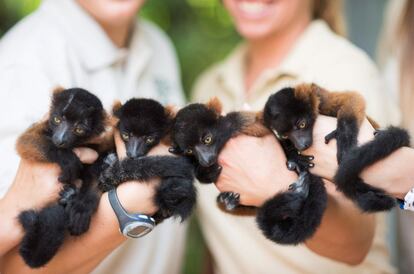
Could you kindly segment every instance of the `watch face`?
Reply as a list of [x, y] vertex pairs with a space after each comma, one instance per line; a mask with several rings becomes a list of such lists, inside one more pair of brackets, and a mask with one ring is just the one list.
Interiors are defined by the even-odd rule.
[[123, 234], [129, 237], [136, 238], [142, 237], [152, 231], [153, 227], [154, 226], [144, 223], [131, 223], [126, 226]]

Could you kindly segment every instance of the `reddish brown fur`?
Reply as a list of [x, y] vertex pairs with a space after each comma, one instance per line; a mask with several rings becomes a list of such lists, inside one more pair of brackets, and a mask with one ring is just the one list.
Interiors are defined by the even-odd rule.
[[242, 128], [241, 132], [244, 134], [251, 136], [258, 137], [262, 137], [271, 133], [269, 129], [268, 128], [264, 126], [263, 119], [263, 113], [261, 112], [253, 112], [243, 111], [239, 113], [243, 116], [243, 117], [246, 122], [245, 126]]
[[212, 110], [218, 115], [220, 115], [222, 112], [222, 105], [220, 101], [217, 97], [213, 97], [208, 101], [206, 105], [207, 107], [208, 108]]
[[374, 129], [379, 129], [380, 127], [378, 123], [370, 117], [368, 115], [367, 118], [369, 122]]
[[313, 84], [300, 84], [295, 87], [295, 92], [294, 94], [296, 98], [301, 100], [310, 102], [310, 103], [315, 115], [318, 115], [319, 111], [320, 103], [320, 99], [317, 95], [320, 89], [317, 85]]
[[16, 148], [17, 152], [21, 158], [26, 160], [38, 162], [47, 162], [46, 156], [41, 152], [45, 150], [42, 148], [46, 145], [45, 140], [43, 134], [44, 130], [48, 127], [48, 121], [43, 121], [33, 125], [22, 134], [18, 139], [16, 143]]
[[171, 120], [175, 118], [177, 111], [177, 110], [176, 106], [172, 105], [169, 105], [165, 106], [165, 112], [168, 119]]
[[114, 102], [112, 106], [112, 112], [113, 114], [119, 110], [122, 106], [122, 103], [118, 100], [114, 101]]
[[330, 92], [314, 84], [302, 84], [295, 87], [295, 97], [310, 101], [312, 108], [316, 111], [315, 115], [319, 113], [325, 115], [339, 118], [342, 117], [355, 117], [359, 127], [361, 125], [366, 116], [365, 111], [365, 100], [358, 92]]
[[66, 89], [62, 88], [64, 87], [58, 86], [54, 88], [52, 92], [52, 94], [55, 94], [53, 95], [60, 93]]

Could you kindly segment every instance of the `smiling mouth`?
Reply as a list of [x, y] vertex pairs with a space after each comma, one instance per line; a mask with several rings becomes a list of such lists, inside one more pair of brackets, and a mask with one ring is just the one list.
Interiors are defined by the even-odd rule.
[[259, 17], [269, 12], [269, 7], [274, 4], [275, 0], [261, 1], [241, 0], [242, 1], [238, 1], [238, 7], [241, 12], [245, 15], [251, 17]]

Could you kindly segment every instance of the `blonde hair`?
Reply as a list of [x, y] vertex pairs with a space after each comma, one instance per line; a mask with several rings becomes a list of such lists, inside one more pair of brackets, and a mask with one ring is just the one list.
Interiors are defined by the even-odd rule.
[[402, 124], [407, 127], [414, 133], [414, 110], [413, 106], [414, 102], [414, 35], [412, 28], [414, 25], [414, 1], [406, 1], [401, 15], [396, 34], [396, 39], [394, 39], [393, 44], [398, 46], [399, 53], [400, 75], [400, 105], [403, 115]]
[[346, 36], [346, 29], [345, 22], [343, 14], [343, 0], [313, 0], [312, 15], [313, 19], [321, 19], [325, 21], [334, 32], [342, 36]]

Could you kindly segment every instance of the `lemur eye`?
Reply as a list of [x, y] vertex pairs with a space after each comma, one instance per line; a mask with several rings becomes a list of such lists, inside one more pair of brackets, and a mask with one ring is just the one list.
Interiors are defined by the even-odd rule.
[[193, 152], [192, 149], [188, 148], [185, 150], [185, 154], [190, 155], [192, 155]]
[[129, 134], [124, 132], [124, 133], [121, 134], [122, 139], [125, 141], [129, 140]]
[[211, 135], [207, 135], [203, 140], [203, 143], [207, 145], [211, 144], [212, 142], [212, 136]]
[[154, 138], [150, 136], [146, 138], [145, 141], [147, 144], [152, 144], [154, 142]]
[[79, 135], [83, 135], [85, 132], [85, 130], [79, 127], [75, 128], [75, 134]]
[[305, 121], [301, 121], [298, 126], [300, 129], [304, 129], [306, 126], [306, 122]]
[[57, 116], [56, 115], [53, 119], [53, 122], [56, 124], [60, 124], [61, 123], [61, 119]]

